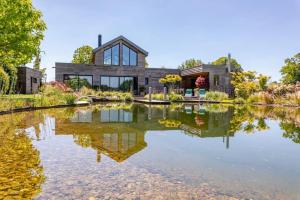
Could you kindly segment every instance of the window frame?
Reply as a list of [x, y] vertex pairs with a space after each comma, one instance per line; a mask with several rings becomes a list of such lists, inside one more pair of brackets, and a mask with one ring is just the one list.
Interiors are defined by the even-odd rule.
[[145, 77], [145, 85], [149, 85], [149, 77]]
[[[138, 66], [138, 52], [134, 50], [127, 45], [123, 43], [122, 44], [122, 65], [125, 66], [129, 66], [131, 67]], [[123, 60], [124, 56], [124, 49], [123, 51], [124, 46], [128, 48], [129, 49], [128, 54], [128, 59], [129, 57], [128, 63], [129, 63], [128, 65], [124, 65], [123, 62], [124, 58]], [[135, 53], [136, 54], [136, 58], [135, 61], [136, 61], [135, 65], [131, 65], [131, 57], [130, 55], [131, 51]]]
[[220, 75], [218, 74], [214, 74], [213, 78], [214, 84], [214, 86], [219, 86], [220, 84]]
[[[118, 43], [114, 45], [111, 47], [111, 65], [114, 66], [120, 66], [120, 43]], [[113, 48], [115, 47], [118, 46], [118, 64], [113, 64]]]
[[82, 76], [90, 76], [92, 79], [91, 88], [93, 88], [94, 84], [94, 82], [93, 75], [89, 75], [83, 74], [85, 75], [77, 74], [63, 74], [63, 83], [66, 84], [65, 81], [68, 80], [70, 80], [65, 78], [67, 76], [75, 76], [75, 78], [79, 79], [81, 75]]
[[[118, 44], [111, 45], [110, 47], [103, 50], [103, 65], [108, 66], [120, 66], [120, 55], [121, 51], [120, 50], [120, 45], [121, 47], [120, 43], [116, 43]], [[118, 64], [113, 64], [113, 48], [115, 47], [118, 46]], [[110, 50], [110, 64], [106, 64], [105, 61], [105, 52], [107, 51]]]
[[[112, 48], [108, 48], [104, 50], [103, 53], [103, 65], [108, 66], [112, 64]], [[105, 63], [105, 53], [106, 51], [110, 51], [110, 63], [109, 64]]]
[[118, 86], [117, 91], [119, 91], [120, 83], [120, 78], [124, 77], [122, 78], [124, 78], [124, 83], [126, 80], [126, 78], [130, 78], [132, 81], [132, 88], [134, 84], [134, 76], [123, 76], [107, 75], [100, 75], [99, 87], [103, 86], [101, 84], [103, 76], [104, 77], [108, 77], [108, 85], [109, 83], [108, 87], [113, 90], [110, 85], [111, 81], [110, 78], [113, 77], [117, 77], [118, 79]]

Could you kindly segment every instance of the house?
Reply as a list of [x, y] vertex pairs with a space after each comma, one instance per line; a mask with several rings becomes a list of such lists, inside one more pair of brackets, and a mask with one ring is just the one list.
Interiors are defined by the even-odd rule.
[[42, 75], [41, 71], [30, 68], [25, 66], [20, 66], [22, 67], [18, 67], [17, 78], [16, 89], [16, 93], [25, 94], [31, 94], [36, 93], [38, 92], [42, 82]]
[[207, 89], [212, 90], [220, 90], [228, 92], [230, 88], [230, 74], [228, 71], [228, 66], [201, 65], [201, 66], [194, 68], [185, 70], [158, 68], [146, 68], [146, 57], [148, 56], [148, 52], [123, 36], [120, 36], [106, 43], [102, 44], [102, 36], [98, 35], [98, 47], [93, 50], [93, 64], [55, 63], [55, 73], [56, 81], [63, 82], [74, 88], [79, 88], [83, 85], [103, 90], [110, 90], [133, 91], [134, 95], [139, 95], [142, 90], [152, 87], [154, 92], [163, 90], [163, 85], [159, 83], [159, 79], [168, 74], [176, 74], [181, 75], [183, 79], [182, 84], [182, 88], [193, 88], [196, 79], [199, 75], [203, 75], [207, 80], [208, 84]]

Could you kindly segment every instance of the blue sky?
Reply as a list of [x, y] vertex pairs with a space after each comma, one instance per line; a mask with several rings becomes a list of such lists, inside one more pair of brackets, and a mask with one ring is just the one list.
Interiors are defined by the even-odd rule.
[[54, 68], [55, 62], [70, 62], [75, 49], [86, 44], [96, 48], [98, 34], [102, 34], [103, 42], [108, 41], [119, 35], [123, 35], [149, 52], [148, 61], [150, 67], [158, 67], [163, 66], [171, 68], [175, 68], [185, 60], [189, 58], [195, 58], [200, 59], [204, 62], [210, 62], [230, 52], [242, 65], [245, 70], [252, 70], [272, 76], [273, 80], [280, 80], [280, 68], [283, 64], [284, 59], [300, 52], [300, 0], [168, 0], [84, 0], [33, 0], [34, 5], [43, 12], [44, 18], [48, 28], [45, 34], [45, 38], [42, 44], [42, 50], [46, 52], [42, 57], [42, 65], [47, 67], [48, 80], [54, 80]]

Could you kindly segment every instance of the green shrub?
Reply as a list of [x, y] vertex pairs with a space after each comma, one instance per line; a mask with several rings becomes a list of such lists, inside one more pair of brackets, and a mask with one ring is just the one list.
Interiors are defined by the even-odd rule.
[[[170, 99], [168, 100], [173, 101], [184, 100], [184, 97], [182, 95], [174, 93], [175, 92], [172, 92], [166, 96], [166, 99]], [[153, 94], [152, 95], [152, 99], [155, 100], [164, 100], [164, 94], [162, 93], [155, 93]], [[149, 99], [149, 94], [148, 94], [143, 98], [148, 99]]]
[[[152, 95], [152, 99], [155, 100], [164, 100], [164, 94], [162, 93], [155, 93], [153, 94]], [[148, 95], [144, 95], [146, 96], [143, 98], [148, 99], [149, 99], [149, 94], [146, 94]], [[167, 98], [168, 100], [168, 97]]]
[[84, 86], [82, 87], [81, 87], [79, 91], [79, 95], [83, 96], [87, 96], [92, 95], [94, 96], [98, 93], [96, 91], [85, 86]]
[[206, 92], [205, 99], [207, 100], [216, 101], [220, 101], [227, 100], [229, 98], [227, 93], [216, 91], [208, 91], [210, 92]]
[[178, 94], [172, 92], [169, 96], [169, 100], [171, 101], [175, 101], [184, 100], [184, 97], [182, 95]]
[[115, 100], [132, 101], [133, 99], [133, 97], [131, 93], [127, 92], [119, 92], [111, 91], [113, 92], [107, 91], [103, 92], [99, 92], [98, 91], [97, 96], [101, 98], [106, 98], [110, 100]]
[[246, 102], [246, 100], [242, 98], [235, 98], [233, 101], [234, 103], [239, 104], [245, 104]]
[[133, 99], [133, 98], [132, 94], [127, 92], [128, 93], [121, 93], [121, 100], [128, 101], [132, 101]]
[[70, 93], [66, 93], [68, 94], [64, 94], [64, 97], [66, 104], [71, 105], [72, 105], [76, 102], [75, 101], [77, 98], [74, 94]]

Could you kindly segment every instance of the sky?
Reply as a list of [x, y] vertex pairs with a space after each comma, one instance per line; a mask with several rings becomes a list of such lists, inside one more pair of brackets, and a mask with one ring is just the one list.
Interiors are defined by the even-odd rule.
[[102, 44], [121, 35], [122, 35], [149, 52], [147, 59], [150, 67], [157, 68], [163, 66], [170, 68], [176, 68], [185, 60], [191, 58], [199, 59], [206, 63], [211, 62], [222, 56], [226, 56], [229, 52], [241, 64], [244, 70], [253, 70], [271, 76], [274, 81], [280, 80], [280, 68], [284, 63], [284, 59], [293, 56], [300, 51], [300, 0], [104, 0], [33, 0], [34, 6], [43, 12], [43, 18], [47, 25], [47, 29], [41, 48], [45, 52], [42, 56], [42, 67], [47, 67], [47, 82], [55, 79], [54, 67], [56, 62], [71, 62], [74, 50], [83, 45], [90, 45], [96, 49], [98, 34], [102, 34]]

